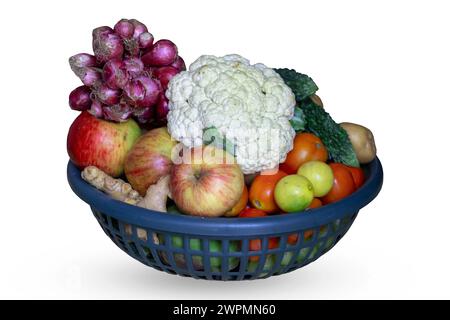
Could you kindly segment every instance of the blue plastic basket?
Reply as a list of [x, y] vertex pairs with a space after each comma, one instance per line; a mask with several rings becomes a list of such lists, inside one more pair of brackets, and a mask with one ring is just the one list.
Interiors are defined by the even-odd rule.
[[[80, 171], [73, 163], [69, 162], [67, 172], [69, 183], [74, 192], [83, 200], [90, 205], [95, 216], [104, 231], [118, 247], [137, 260], [156, 269], [172, 274], [210, 280], [236, 280], [265, 278], [293, 271], [314, 261], [333, 247], [346, 233], [355, 219], [359, 210], [373, 200], [380, 191], [383, 181], [383, 172], [381, 164], [378, 158], [363, 167], [366, 177], [366, 183], [350, 196], [338, 202], [305, 212], [259, 218], [204, 218], [151, 211], [114, 200], [82, 180]], [[261, 240], [261, 251], [248, 250], [251, 239]], [[279, 247], [269, 249], [269, 238], [279, 238]]]

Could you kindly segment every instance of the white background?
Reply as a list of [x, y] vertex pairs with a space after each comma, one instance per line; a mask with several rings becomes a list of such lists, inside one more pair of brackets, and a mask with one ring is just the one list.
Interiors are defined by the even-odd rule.
[[[0, 93], [0, 164], [1, 171], [0, 298], [52, 298], [235, 299], [286, 298], [290, 299], [337, 298], [450, 298], [450, 264], [449, 153], [450, 25], [448, 1], [232, 1], [62, 1], [17, 1], [0, 3]], [[86, 205], [71, 192], [65, 174], [68, 158], [65, 147], [67, 130], [77, 113], [68, 108], [68, 93], [80, 83], [69, 68], [67, 58], [77, 52], [91, 52], [91, 31], [94, 27], [113, 24], [122, 17], [138, 19], [146, 23], [156, 38], [169, 38], [176, 43], [188, 64], [200, 55], [238, 53], [256, 62], [275, 67], [291, 67], [308, 74], [317, 82], [326, 108], [338, 122], [349, 121], [364, 124], [374, 132], [385, 174], [385, 184], [378, 198], [363, 210], [346, 236], [334, 249], [311, 265], [286, 275], [253, 282], [227, 283], [192, 280], [162, 273], [137, 263], [116, 247], [102, 231]]]

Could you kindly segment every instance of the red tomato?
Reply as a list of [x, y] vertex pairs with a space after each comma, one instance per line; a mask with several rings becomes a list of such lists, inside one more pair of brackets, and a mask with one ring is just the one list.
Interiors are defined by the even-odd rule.
[[[310, 230], [305, 230], [303, 234], [303, 237], [305, 241], [311, 240], [313, 238], [314, 232], [312, 229], [308, 229]], [[293, 245], [294, 245], [297, 243], [298, 239], [298, 234], [291, 234], [288, 238], [288, 244]], [[320, 227], [320, 231], [318, 232], [325, 232], [327, 227], [328, 226], [324, 225]]]
[[253, 208], [246, 208], [240, 212], [238, 217], [241, 218], [251, 218], [260, 217], [264, 217], [268, 215], [267, 213], [261, 210]]
[[[245, 218], [264, 217], [268, 215], [267, 213], [261, 210], [253, 208], [247, 208], [242, 211], [239, 215], [240, 218]], [[253, 239], [249, 241], [249, 251], [260, 251], [262, 247], [262, 240], [260, 239]], [[274, 249], [278, 247], [279, 243], [279, 238], [274, 237], [276, 238], [269, 238], [268, 244], [268, 248], [270, 249]], [[259, 261], [259, 256], [250, 256], [250, 261]]]
[[332, 168], [334, 177], [333, 186], [329, 193], [323, 197], [321, 199], [324, 204], [332, 203], [342, 199], [348, 196], [353, 193], [356, 189], [352, 174], [345, 165], [338, 163], [331, 163], [330, 166]]
[[351, 174], [353, 178], [355, 185], [356, 189], [360, 188], [364, 183], [365, 179], [363, 170], [360, 168], [353, 167], [347, 166], [347, 167]]
[[272, 213], [280, 210], [276, 204], [274, 197], [274, 190], [276, 185], [279, 180], [288, 175], [284, 172], [279, 170], [275, 173], [270, 175], [258, 175], [253, 181], [250, 188], [249, 193], [249, 200], [253, 207], [264, 211], [270, 213]]
[[328, 158], [328, 153], [320, 138], [310, 133], [301, 133], [296, 135], [293, 148], [287, 155], [286, 159], [284, 163], [280, 164], [280, 169], [289, 174], [293, 174], [297, 173], [298, 168], [304, 163], [309, 161], [316, 160], [325, 162]]
[[[262, 247], [262, 240], [260, 239], [251, 239], [249, 243], [249, 251], [260, 251]], [[269, 238], [268, 243], [268, 249], [274, 249], [278, 248], [279, 244], [279, 238], [273, 237], [274, 238]], [[251, 261], [255, 261], [253, 262], [259, 261], [260, 256], [250, 256], [249, 259]]]
[[[289, 235], [287, 240], [288, 244], [292, 245], [296, 245], [298, 240], [298, 234], [293, 234]], [[312, 238], [313, 234], [313, 230], [307, 230], [305, 231], [304, 232], [304, 240], [308, 240]]]
[[[288, 244], [293, 245], [294, 245], [297, 243], [298, 239], [298, 234], [292, 234], [290, 235], [289, 235], [287, 240]], [[304, 240], [308, 240], [312, 238], [313, 234], [313, 230], [306, 230], [304, 233]]]
[[287, 240], [288, 244], [293, 245], [295, 245], [297, 243], [298, 239], [298, 234], [292, 234], [290, 235], [289, 235]]
[[312, 209], [317, 208], [322, 206], [322, 201], [318, 198], [314, 198], [311, 203], [307, 208], [308, 209]]

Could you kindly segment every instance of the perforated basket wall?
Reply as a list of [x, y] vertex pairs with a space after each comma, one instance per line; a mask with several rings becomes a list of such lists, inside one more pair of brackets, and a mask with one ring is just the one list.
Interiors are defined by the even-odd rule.
[[[248, 237], [233, 238], [223, 237], [218, 238], [197, 236], [186, 233], [178, 234], [129, 224], [102, 213], [92, 208], [94, 214], [104, 231], [118, 247], [137, 260], [156, 269], [170, 273], [202, 279], [219, 280], [238, 280], [264, 278], [292, 271], [314, 261], [334, 246], [348, 230], [356, 217], [357, 213], [347, 215], [341, 219], [337, 219], [332, 222], [315, 228], [302, 230], [292, 233], [276, 233], [254, 238]], [[252, 251], [249, 245], [251, 241], [259, 243], [261, 247], [259, 251]], [[269, 248], [269, 241], [279, 244], [275, 247]]]
[[350, 196], [338, 202], [305, 212], [259, 218], [204, 218], [151, 211], [114, 200], [81, 180], [80, 171], [70, 161], [67, 169], [69, 183], [74, 192], [89, 205], [103, 230], [116, 245], [132, 257], [145, 264], [159, 270], [174, 274], [202, 279], [219, 280], [241, 280], [265, 278], [295, 270], [314, 261], [333, 247], [346, 233], [354, 221], [360, 209], [373, 200], [381, 189], [383, 178], [381, 163], [377, 159], [364, 167], [366, 181], [364, 185]]

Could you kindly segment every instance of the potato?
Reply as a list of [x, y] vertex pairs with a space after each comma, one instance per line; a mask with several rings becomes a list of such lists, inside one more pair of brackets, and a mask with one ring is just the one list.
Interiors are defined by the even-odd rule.
[[321, 99], [318, 95], [314, 94], [310, 96], [310, 98], [314, 104], [315, 103], [318, 106], [323, 107], [323, 103]]
[[354, 149], [358, 160], [361, 164], [370, 163], [376, 156], [376, 152], [377, 152], [373, 134], [369, 129], [363, 126], [353, 123], [346, 122], [339, 124], [347, 133]]

